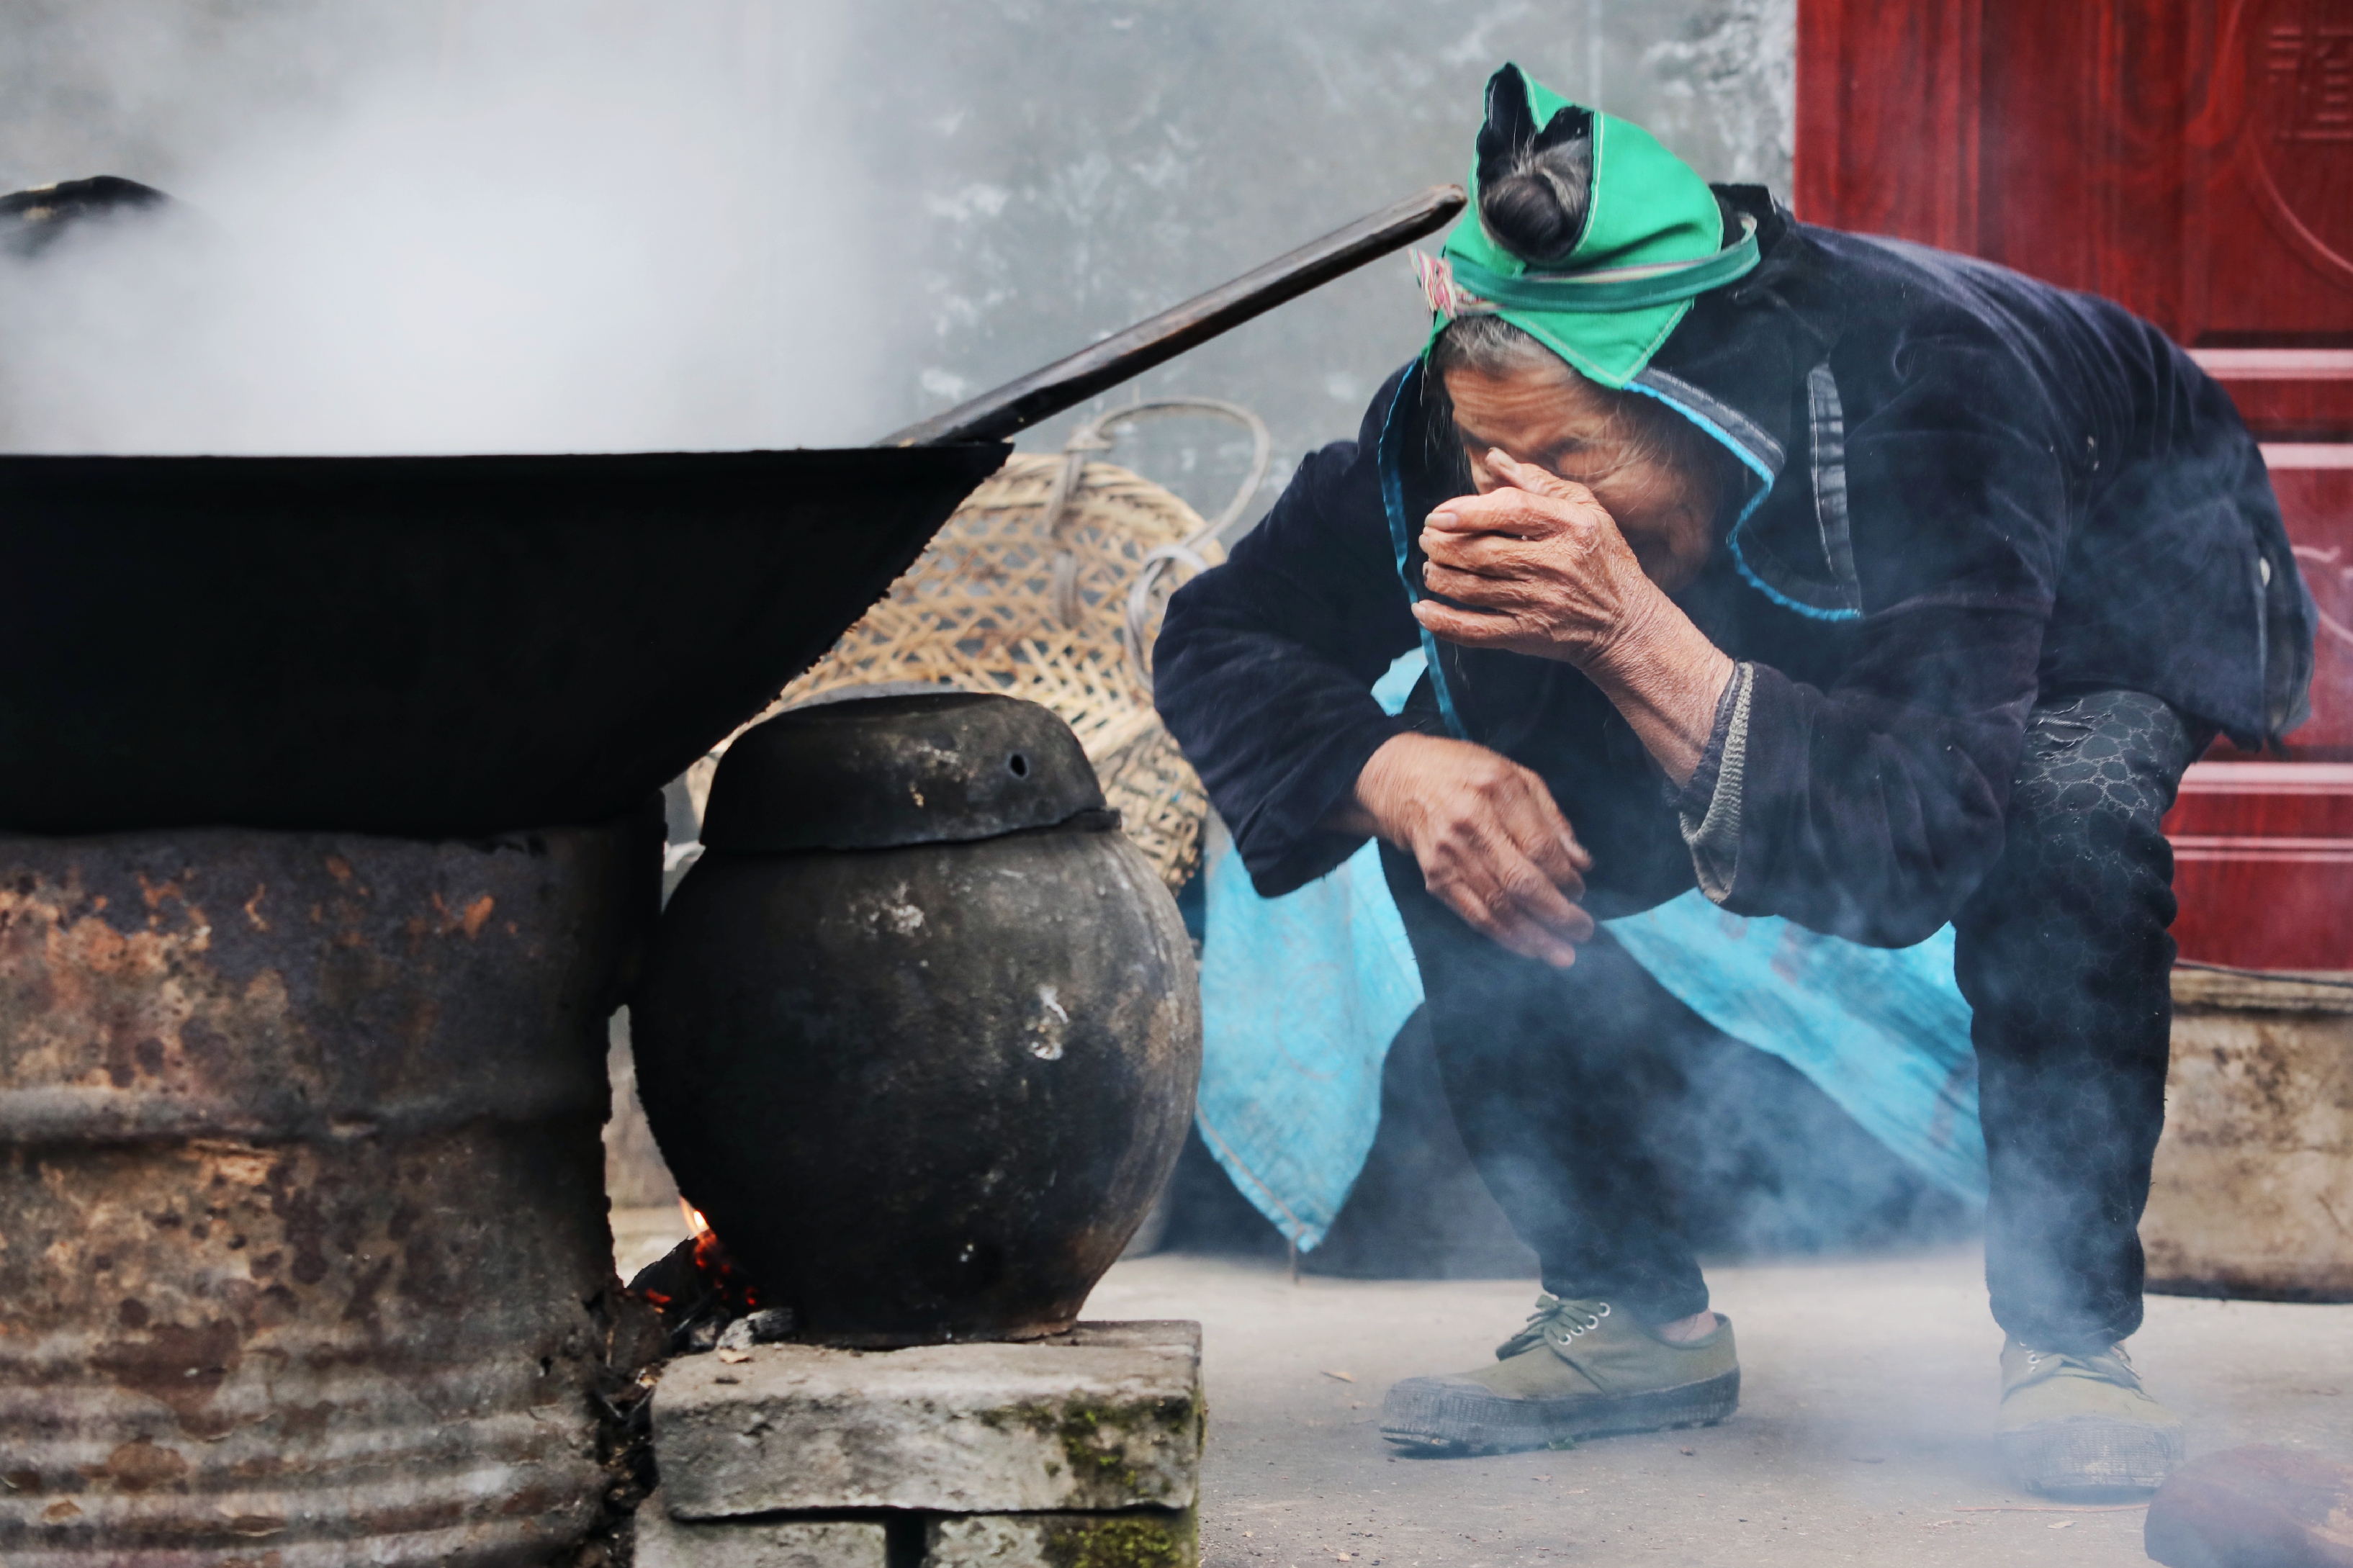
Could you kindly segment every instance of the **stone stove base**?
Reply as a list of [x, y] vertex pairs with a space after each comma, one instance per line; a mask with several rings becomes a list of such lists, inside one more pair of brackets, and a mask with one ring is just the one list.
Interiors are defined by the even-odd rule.
[[1193, 1510], [1140, 1510], [1126, 1512], [867, 1517], [822, 1520], [779, 1518], [689, 1522], [670, 1518], [658, 1492], [638, 1516], [635, 1561], [639, 1568], [890, 1568], [891, 1563], [920, 1563], [923, 1568], [1194, 1568], [1199, 1559]]
[[1174, 1322], [1086, 1323], [1051, 1340], [862, 1352], [784, 1344], [696, 1356], [671, 1364], [653, 1399], [653, 1445], [662, 1486], [638, 1516], [638, 1568], [880, 1568], [918, 1561], [926, 1568], [1187, 1568], [1198, 1563], [1194, 1517], [1204, 1419], [1198, 1324]]

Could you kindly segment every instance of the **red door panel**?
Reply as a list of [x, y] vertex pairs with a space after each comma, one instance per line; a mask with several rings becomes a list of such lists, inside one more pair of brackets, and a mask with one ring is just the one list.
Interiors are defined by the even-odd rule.
[[2176, 852], [2175, 889], [2180, 910], [2172, 931], [2184, 958], [2250, 968], [2353, 971], [2353, 763], [2206, 762], [2190, 767], [2166, 829]]
[[2265, 448], [2296, 552], [2322, 613], [2312, 720], [2271, 759], [2204, 761], [2191, 769], [2167, 829], [2178, 847], [2179, 938], [2186, 956], [2253, 967], [2353, 969], [2353, 0], [1799, 0], [1796, 209], [1807, 220], [1959, 249], [2116, 300], [2164, 327], [2226, 385]]
[[2126, 304], [2193, 349], [2226, 351], [2209, 362], [2262, 436], [2284, 440], [2343, 439], [2353, 435], [2353, 0], [1800, 0], [1796, 207], [1801, 217], [1836, 226], [1899, 236], [1978, 255]]
[[[2185, 317], [2177, 334], [2194, 346], [2353, 347], [2353, 0], [2236, 0], [2221, 16], [2210, 84], [2187, 104], [2184, 231]], [[2174, 8], [2150, 5], [2153, 16]]]
[[2287, 736], [2284, 755], [2309, 760], [2353, 761], [2353, 445], [2267, 447], [2266, 455], [2297, 560], [2319, 611], [2312, 721]]

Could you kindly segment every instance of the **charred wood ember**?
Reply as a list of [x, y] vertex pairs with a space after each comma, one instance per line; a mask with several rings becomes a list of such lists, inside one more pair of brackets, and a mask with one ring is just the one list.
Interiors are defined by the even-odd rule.
[[736, 1332], [744, 1344], [782, 1342], [791, 1336], [794, 1320], [788, 1309], [764, 1307], [757, 1289], [701, 1215], [690, 1207], [686, 1209], [695, 1232], [632, 1279], [628, 1292], [655, 1310], [670, 1354], [703, 1353], [720, 1346]]
[[2144, 1531], [2147, 1555], [2170, 1568], [2353, 1568], [2353, 1465], [2309, 1453], [2250, 1446], [2202, 1457], [2179, 1468], [2154, 1495]]
[[754, 1345], [787, 1342], [794, 1337], [796, 1321], [793, 1314], [786, 1309], [762, 1309], [733, 1321], [720, 1337], [717, 1347], [721, 1352], [747, 1351]]
[[601, 1568], [628, 1561], [632, 1520], [657, 1483], [651, 1436], [651, 1398], [670, 1344], [654, 1309], [634, 1292], [615, 1289], [600, 1297], [591, 1310], [604, 1334], [604, 1358], [587, 1391], [596, 1421], [596, 1456], [605, 1479], [600, 1514], [569, 1568]]

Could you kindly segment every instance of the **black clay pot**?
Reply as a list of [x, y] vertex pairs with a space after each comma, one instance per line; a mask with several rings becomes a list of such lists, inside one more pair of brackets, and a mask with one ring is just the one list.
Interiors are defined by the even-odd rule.
[[651, 1126], [683, 1190], [770, 1303], [792, 1307], [804, 1339], [865, 1346], [1034, 1337], [1065, 1330], [1143, 1217], [1178, 1152], [1193, 1104], [1202, 1038], [1196, 969], [1174, 900], [1117, 826], [1074, 735], [1046, 709], [1004, 697], [944, 694], [849, 701], [790, 711], [742, 736], [717, 770], [707, 812], [703, 853], [670, 903], [632, 1009], [638, 1080]]

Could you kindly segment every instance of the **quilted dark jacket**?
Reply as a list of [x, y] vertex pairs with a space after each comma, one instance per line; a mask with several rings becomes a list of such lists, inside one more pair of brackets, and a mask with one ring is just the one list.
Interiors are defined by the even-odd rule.
[[[2001, 852], [2006, 796], [2037, 694], [2072, 686], [2126, 687], [2152, 693], [2251, 745], [2302, 721], [2315, 620], [2258, 449], [2223, 392], [2156, 328], [2112, 304], [1949, 253], [1798, 224], [1755, 187], [1720, 187], [1725, 205], [1759, 218], [1764, 261], [1741, 281], [1702, 297], [1639, 380], [1735, 448], [1757, 476], [1738, 522], [1679, 603], [1727, 655], [1754, 663], [1732, 908], [1880, 944], [1915, 942], [1949, 918]], [[1325, 873], [1361, 842], [1321, 826], [1378, 744], [1409, 722], [1382, 714], [1366, 688], [1419, 639], [1392, 547], [1383, 470], [1408, 531], [1461, 486], [1456, 460], [1409, 365], [1377, 395], [1358, 438], [1312, 453], [1261, 527], [1174, 597], [1155, 654], [1158, 709], [1201, 775], [1261, 892], [1277, 895]], [[1588, 907], [1604, 918], [1657, 902], [1694, 885], [1675, 796], [1599, 690], [1567, 664], [1447, 646], [1440, 650], [1463, 731], [1538, 771], [1596, 858]]]

